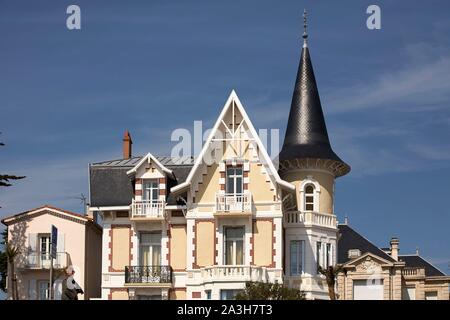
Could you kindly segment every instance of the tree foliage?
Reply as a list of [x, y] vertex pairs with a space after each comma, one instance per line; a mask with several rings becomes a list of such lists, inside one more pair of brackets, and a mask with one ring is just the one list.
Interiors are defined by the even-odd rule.
[[[7, 187], [12, 185], [11, 182], [11, 180], [19, 180], [25, 178], [25, 176], [19, 176], [7, 174], [0, 174], [0, 186], [2, 186]], [[1, 142], [0, 141], [0, 146], [5, 146], [5, 144]]]
[[301, 291], [297, 289], [287, 287], [277, 283], [253, 282], [247, 282], [244, 290], [238, 293], [235, 297], [236, 300], [305, 300], [305, 294]]

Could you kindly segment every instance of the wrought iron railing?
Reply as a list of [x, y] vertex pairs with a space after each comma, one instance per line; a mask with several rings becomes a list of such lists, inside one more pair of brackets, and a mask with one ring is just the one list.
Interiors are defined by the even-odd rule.
[[172, 283], [172, 270], [170, 266], [125, 266], [125, 283]]

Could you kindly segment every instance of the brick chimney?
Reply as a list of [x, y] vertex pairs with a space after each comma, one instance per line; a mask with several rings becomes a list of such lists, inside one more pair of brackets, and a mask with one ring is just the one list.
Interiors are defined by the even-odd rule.
[[126, 130], [123, 139], [123, 159], [130, 159], [132, 155], [132, 142], [131, 137], [128, 131], [129, 130]]
[[390, 246], [391, 256], [394, 260], [398, 261], [399, 249], [399, 239], [395, 237], [392, 237], [390, 241]]

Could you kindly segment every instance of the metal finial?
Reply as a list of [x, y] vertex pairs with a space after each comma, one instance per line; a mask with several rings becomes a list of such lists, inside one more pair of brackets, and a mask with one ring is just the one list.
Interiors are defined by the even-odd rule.
[[305, 44], [306, 42], [306, 40], [308, 36], [307, 31], [307, 12], [305, 8], [303, 14], [304, 28], [303, 37]]

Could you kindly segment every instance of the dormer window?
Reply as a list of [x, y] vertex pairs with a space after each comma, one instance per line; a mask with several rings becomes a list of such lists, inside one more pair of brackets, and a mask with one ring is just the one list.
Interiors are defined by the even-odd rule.
[[361, 251], [358, 249], [352, 249], [348, 250], [348, 257], [349, 259], [353, 259], [361, 256]]
[[154, 202], [158, 201], [159, 193], [158, 182], [155, 178], [150, 180], [144, 180], [143, 183], [143, 187], [142, 185], [143, 190], [142, 197], [143, 201]]
[[310, 184], [309, 184], [305, 186], [304, 193], [304, 210], [307, 211], [315, 211], [315, 204], [314, 197], [315, 199], [314, 192], [315, 194], [315, 189], [314, 185]]

